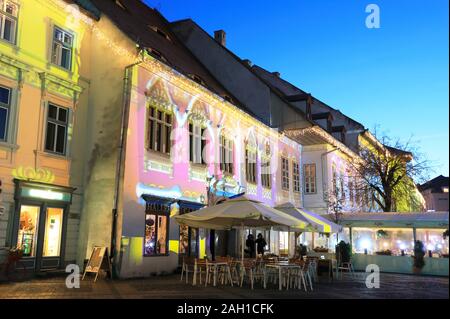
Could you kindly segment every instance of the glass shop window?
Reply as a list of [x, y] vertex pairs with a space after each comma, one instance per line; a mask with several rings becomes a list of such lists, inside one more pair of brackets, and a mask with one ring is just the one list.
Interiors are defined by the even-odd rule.
[[145, 220], [145, 235], [144, 252], [144, 256], [149, 256], [168, 255], [168, 242], [169, 220], [169, 210], [168, 206], [160, 205], [147, 205], [146, 215]]
[[64, 155], [66, 151], [67, 136], [69, 115], [69, 109], [49, 104], [48, 109], [47, 120], [46, 135], [45, 146], [45, 150], [51, 152]]
[[61, 235], [63, 218], [63, 209], [59, 208], [48, 208], [46, 216], [45, 235], [44, 242], [43, 255], [44, 257], [59, 256], [60, 254]]
[[38, 230], [38, 224], [40, 211], [40, 207], [36, 206], [30, 206], [22, 205], [20, 211], [19, 227], [18, 236], [17, 246], [23, 250], [23, 256], [28, 257], [35, 257], [36, 255], [37, 238]]
[[7, 132], [8, 130], [11, 99], [11, 89], [0, 86], [0, 141], [6, 141], [7, 139]]
[[19, 6], [11, 1], [5, 0], [0, 0], [0, 38], [11, 43], [15, 44], [17, 31], [17, 22], [18, 16]]
[[172, 119], [172, 114], [168, 111], [162, 110], [150, 105], [148, 109], [148, 116], [147, 137], [148, 149], [161, 153], [170, 154], [171, 146]]
[[431, 250], [432, 257], [448, 257], [449, 253], [449, 240], [448, 236], [444, 236], [445, 229], [416, 229], [416, 239], [422, 241], [424, 244], [425, 248], [429, 253]]
[[67, 70], [71, 70], [72, 61], [73, 43], [73, 35], [67, 31], [57, 27], [54, 28], [53, 38], [52, 53], [51, 62]]

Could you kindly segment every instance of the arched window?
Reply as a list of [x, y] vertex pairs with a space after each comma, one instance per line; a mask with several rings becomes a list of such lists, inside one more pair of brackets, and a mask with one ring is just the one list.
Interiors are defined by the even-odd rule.
[[249, 183], [256, 183], [256, 164], [257, 150], [257, 146], [256, 141], [252, 133], [250, 135], [245, 144], [245, 155], [246, 177], [246, 181]]
[[263, 187], [271, 189], [271, 150], [270, 143], [266, 141], [265, 145], [261, 158], [261, 183]]
[[233, 174], [233, 152], [234, 144], [233, 140], [229, 137], [222, 131], [220, 135], [220, 168], [223, 173], [226, 173]]
[[160, 108], [152, 104], [150, 104], [148, 108], [147, 143], [147, 148], [151, 150], [163, 153], [170, 154], [171, 146], [171, 137], [173, 116], [172, 112], [166, 109]]

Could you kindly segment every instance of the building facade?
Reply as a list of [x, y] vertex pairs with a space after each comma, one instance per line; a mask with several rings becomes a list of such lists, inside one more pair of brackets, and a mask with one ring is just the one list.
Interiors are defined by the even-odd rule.
[[419, 186], [420, 191], [425, 200], [426, 211], [449, 211], [449, 177], [445, 177], [441, 175]]
[[[86, 111], [87, 101], [81, 96], [89, 82], [81, 75], [84, 71], [80, 61], [86, 58], [81, 48], [86, 30], [82, 25], [74, 24], [68, 12], [60, 10], [59, 1], [19, 0], [1, 0], [0, 5], [0, 176], [2, 190], [0, 202], [0, 247], [22, 247], [26, 267], [37, 271], [60, 268], [75, 261], [76, 257], [79, 223], [82, 201], [83, 182], [80, 176], [84, 166], [77, 156], [82, 148], [82, 139], [77, 138], [81, 128], [76, 126], [78, 113]], [[7, 251], [1, 250], [0, 261], [5, 257]]]

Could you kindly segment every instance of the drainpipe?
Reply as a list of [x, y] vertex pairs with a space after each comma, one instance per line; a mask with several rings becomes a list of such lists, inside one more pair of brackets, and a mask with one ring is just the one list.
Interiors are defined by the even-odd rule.
[[118, 205], [121, 183], [122, 165], [124, 161], [125, 149], [125, 138], [128, 125], [128, 115], [130, 100], [130, 94], [131, 84], [130, 75], [131, 77], [133, 67], [142, 63], [141, 61], [125, 67], [124, 81], [123, 98], [121, 121], [121, 128], [116, 169], [114, 198], [113, 196], [112, 222], [110, 258], [112, 267], [113, 278], [117, 278], [116, 261], [117, 233], [118, 209]]

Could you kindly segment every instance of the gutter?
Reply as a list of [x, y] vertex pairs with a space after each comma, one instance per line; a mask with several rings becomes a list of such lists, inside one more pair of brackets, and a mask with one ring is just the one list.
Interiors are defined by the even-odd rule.
[[144, 61], [141, 61], [125, 67], [124, 81], [123, 98], [121, 121], [121, 129], [118, 150], [119, 150], [117, 159], [115, 181], [115, 189], [114, 193], [112, 215], [113, 215], [112, 224], [110, 250], [110, 257], [112, 268], [113, 268], [112, 273], [113, 278], [117, 278], [117, 271], [116, 269], [117, 265], [116, 261], [117, 249], [117, 236], [118, 208], [119, 197], [121, 184], [122, 166], [124, 163], [125, 149], [126, 145], [125, 132], [127, 131], [128, 127], [129, 108], [131, 96], [130, 92], [131, 88], [131, 82], [130, 78], [132, 74], [132, 68], [142, 63]]

